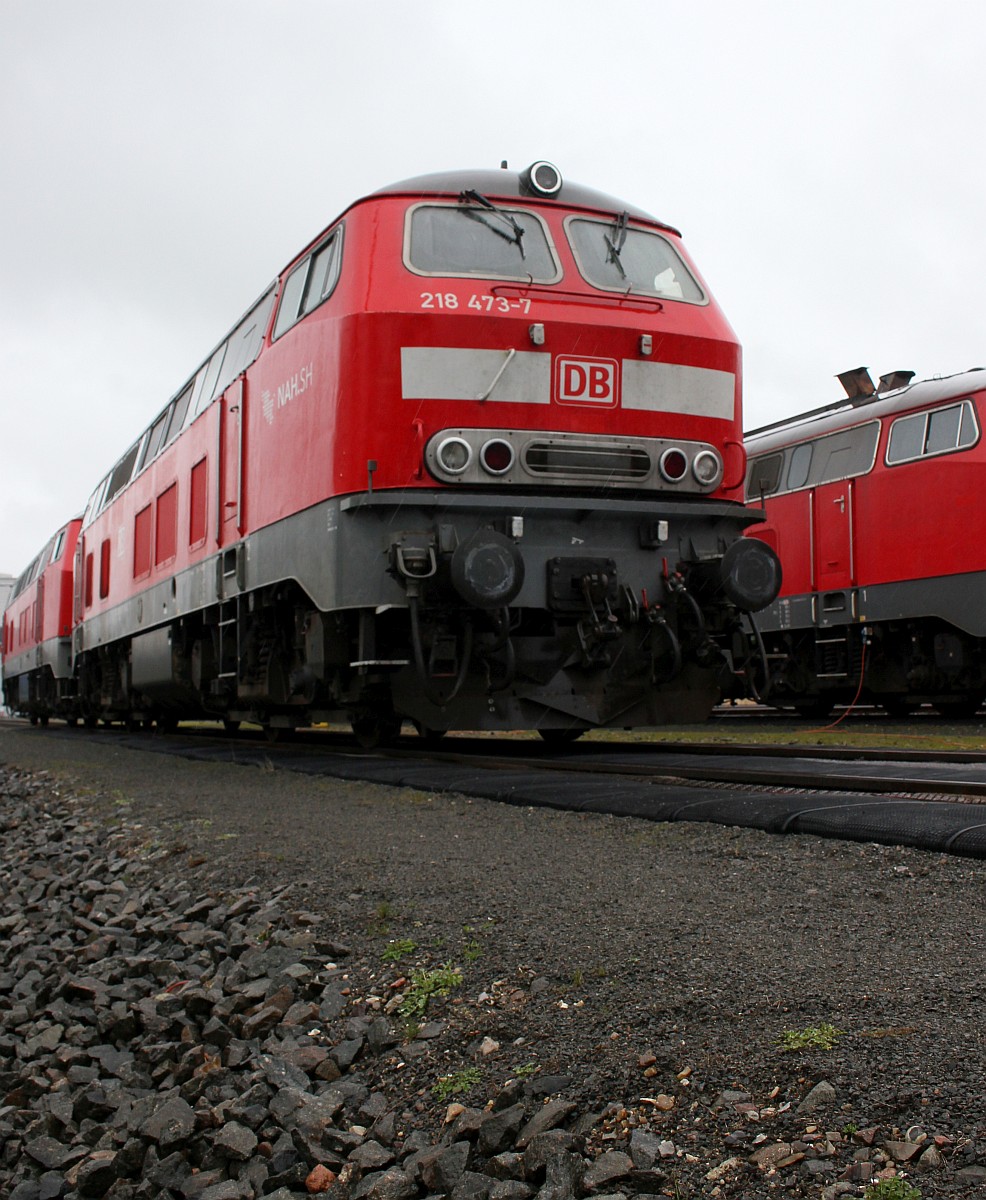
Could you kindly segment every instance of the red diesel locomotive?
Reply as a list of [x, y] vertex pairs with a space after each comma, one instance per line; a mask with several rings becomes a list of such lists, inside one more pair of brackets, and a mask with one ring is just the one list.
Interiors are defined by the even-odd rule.
[[982, 538], [978, 473], [986, 458], [981, 432], [986, 416], [986, 373], [979, 370], [911, 384], [913, 372], [895, 372], [874, 386], [865, 368], [842, 375], [848, 399], [748, 434], [748, 499], [767, 512], [767, 522], [750, 531], [777, 551], [784, 565], [784, 585], [779, 599], [757, 617], [770, 666], [763, 696], [773, 705], [792, 707], [817, 720], [837, 704], [860, 699], [902, 716], [925, 702], [948, 716], [973, 715], [986, 695], [986, 539]]
[[82, 517], [76, 517], [54, 535], [13, 584], [2, 621], [4, 699], [8, 707], [30, 716], [33, 723], [47, 724], [49, 717], [56, 713], [73, 721], [76, 717], [71, 648], [73, 621], [73, 580], [74, 558]]
[[[673, 229], [614, 199], [563, 180], [555, 167], [542, 161], [519, 175], [505, 170], [432, 174], [386, 188], [354, 203], [287, 267], [102, 479], [86, 508], [76, 554], [71, 703], [50, 708], [88, 719], [168, 723], [195, 716], [257, 721], [273, 730], [346, 716], [364, 742], [390, 737], [406, 718], [423, 731], [526, 728], [565, 738], [595, 726], [654, 725], [703, 717], [717, 698], [744, 611], [760, 609], [776, 596], [781, 574], [772, 550], [740, 535], [758, 517], [744, 505], [740, 347]], [[4, 663], [7, 703], [24, 712], [36, 692], [16, 654]]]

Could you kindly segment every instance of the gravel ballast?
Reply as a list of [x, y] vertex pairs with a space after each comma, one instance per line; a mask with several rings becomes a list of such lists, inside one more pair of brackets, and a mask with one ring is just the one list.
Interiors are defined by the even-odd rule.
[[26, 1200], [67, 1196], [223, 1200], [327, 1194], [337, 1200], [532, 1200], [649, 1195], [680, 1197], [860, 1196], [883, 1181], [904, 1180], [926, 1198], [986, 1192], [986, 1030], [982, 1001], [986, 864], [910, 849], [497, 805], [486, 801], [301, 776], [272, 767], [205, 764], [124, 748], [98, 735], [0, 726], [0, 1015], [0, 1195]]

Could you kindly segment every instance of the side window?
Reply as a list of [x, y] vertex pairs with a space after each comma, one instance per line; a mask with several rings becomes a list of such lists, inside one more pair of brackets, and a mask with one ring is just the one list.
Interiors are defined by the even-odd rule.
[[794, 447], [790, 456], [787, 479], [787, 488], [793, 490], [802, 487], [808, 480], [812, 457], [812, 443], [806, 443]]
[[873, 421], [861, 426], [839, 431], [814, 441], [808, 483], [815, 485], [855, 477], [866, 473], [873, 467], [880, 430], [879, 422]]
[[746, 493], [749, 500], [757, 500], [762, 496], [771, 494], [777, 491], [783, 459], [783, 455], [778, 453], [751, 460], [748, 476]]
[[50, 560], [53, 563], [59, 559], [63, 551], [66, 533], [66, 530], [62, 529], [56, 537]]
[[196, 378], [196, 394], [194, 412], [196, 416], [206, 408], [213, 398], [220, 371], [227, 351], [227, 344], [225, 341], [212, 355], [207, 365], [202, 368]]
[[229, 336], [227, 352], [215, 391], [217, 395], [225, 391], [231, 382], [254, 362], [260, 351], [273, 303], [275, 293], [272, 287], [261, 299], [233, 331]]
[[175, 402], [167, 434], [164, 440], [164, 444], [170, 443], [177, 435], [183, 427], [188, 410], [192, 392], [192, 384], [189, 384], [179, 396]]
[[888, 465], [890, 465], [919, 458], [922, 451], [926, 421], [926, 414], [922, 413], [899, 419], [892, 424], [886, 457]]
[[[786, 451], [754, 460], [750, 470], [747, 495], [752, 501], [760, 495], [778, 491], [791, 492], [801, 488], [860, 476], [871, 470], [875, 459], [880, 429], [880, 422], [872, 421], [865, 424], [842, 430], [789, 447]], [[781, 465], [786, 453], [788, 465], [784, 485], [780, 487]]]
[[85, 564], [85, 608], [91, 607], [93, 600], [94, 552], [90, 552], [86, 555]]
[[272, 336], [275, 341], [299, 320], [312, 311], [331, 295], [338, 281], [341, 267], [342, 237], [342, 227], [338, 227], [322, 245], [292, 271], [286, 279]]
[[140, 465], [138, 469], [142, 469], [145, 464], [153, 460], [162, 446], [164, 441], [165, 432], [167, 428], [171, 412], [170, 405], [154, 423], [150, 430], [141, 459]]
[[328, 242], [312, 256], [312, 262], [302, 307], [303, 314], [309, 313], [331, 294], [337, 280], [341, 258], [341, 233], [332, 236]]
[[979, 432], [973, 407], [967, 400], [959, 404], [898, 418], [891, 427], [886, 456], [887, 465], [896, 465], [923, 457], [944, 454], [969, 447], [978, 440]]
[[299, 319], [301, 303], [306, 284], [310, 260], [306, 261], [292, 271], [286, 281], [273, 332], [273, 338], [277, 339]]
[[111, 475], [103, 506], [108, 503], [130, 482], [134, 469], [141, 443], [137, 442], [131, 448], [114, 469]]

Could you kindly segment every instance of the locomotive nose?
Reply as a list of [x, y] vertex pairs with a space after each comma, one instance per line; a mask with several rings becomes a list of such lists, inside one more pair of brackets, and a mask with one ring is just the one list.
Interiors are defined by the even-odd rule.
[[756, 612], [768, 606], [778, 595], [782, 581], [782, 570], [780, 561], [773, 549], [758, 539], [745, 537], [737, 540], [728, 548], [721, 561], [720, 568], [720, 583], [725, 594], [737, 607], [746, 612]]

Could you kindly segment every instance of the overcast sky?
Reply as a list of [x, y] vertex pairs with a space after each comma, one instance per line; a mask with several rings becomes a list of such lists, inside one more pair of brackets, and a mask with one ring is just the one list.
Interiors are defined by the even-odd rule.
[[0, 572], [18, 573], [53, 531], [83, 505], [100, 477], [288, 259], [355, 198], [390, 182], [436, 170], [550, 159], [566, 177], [621, 198], [677, 226], [744, 346], [747, 429], [840, 397], [836, 373], [855, 366], [943, 375], [986, 362], [980, 301], [986, 276], [983, 46], [986, 42], [986, 6], [974, 0], [930, 7], [915, 0], [617, 0], [85, 0], [0, 0]]

